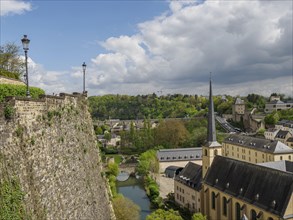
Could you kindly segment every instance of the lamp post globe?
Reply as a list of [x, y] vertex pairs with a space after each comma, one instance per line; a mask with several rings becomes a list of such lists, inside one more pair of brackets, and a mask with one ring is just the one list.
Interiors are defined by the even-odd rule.
[[84, 61], [82, 65], [83, 73], [83, 93], [84, 95], [86, 91], [85, 90], [85, 75], [86, 65]]
[[21, 39], [23, 47], [25, 54], [25, 69], [26, 73], [25, 71], [26, 87], [26, 95], [29, 99], [30, 95], [29, 86], [28, 69], [28, 57], [27, 53], [29, 49], [29, 45], [30, 41], [27, 37], [27, 35], [23, 35], [25, 36]]

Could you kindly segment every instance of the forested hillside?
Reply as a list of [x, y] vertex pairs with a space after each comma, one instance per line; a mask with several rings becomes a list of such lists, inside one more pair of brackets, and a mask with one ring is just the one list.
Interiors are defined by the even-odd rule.
[[[131, 96], [125, 95], [120, 95], [109, 95], [89, 97], [89, 100], [91, 111], [93, 118], [101, 120], [112, 118], [116, 118], [122, 120], [130, 119], [157, 118], [180, 118], [198, 116], [204, 115], [207, 110], [208, 100], [205, 96], [176, 94], [163, 96], [157, 96], [156, 94]], [[232, 104], [234, 100], [232, 96], [226, 96], [226, 99], [222, 99], [222, 96], [215, 96], [214, 99], [215, 109], [219, 114], [226, 113], [231, 113], [232, 109]]]

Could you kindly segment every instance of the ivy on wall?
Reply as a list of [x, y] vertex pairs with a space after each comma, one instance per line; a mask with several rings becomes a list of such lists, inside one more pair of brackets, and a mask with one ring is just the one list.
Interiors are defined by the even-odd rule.
[[4, 178], [0, 180], [0, 219], [3, 220], [7, 220], [14, 219], [12, 220], [25, 219], [30, 219], [25, 210], [23, 202], [24, 197], [24, 193], [22, 191], [20, 187], [19, 181], [14, 178], [10, 180]]

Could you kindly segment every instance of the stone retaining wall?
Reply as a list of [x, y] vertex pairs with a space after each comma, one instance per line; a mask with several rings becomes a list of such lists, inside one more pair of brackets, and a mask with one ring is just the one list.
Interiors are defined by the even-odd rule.
[[[86, 97], [80, 94], [73, 95], [62, 94], [58, 96], [43, 96], [38, 100], [33, 100], [26, 98], [8, 97], [6, 102], [0, 104], [0, 179], [7, 172], [10, 176], [19, 178], [22, 189], [25, 193], [25, 201], [26, 209], [33, 219], [95, 219], [104, 220], [115, 219], [106, 186], [106, 181], [103, 176], [99, 152], [97, 146], [91, 118], [88, 108]], [[12, 114], [8, 119], [6, 108], [12, 109]]]

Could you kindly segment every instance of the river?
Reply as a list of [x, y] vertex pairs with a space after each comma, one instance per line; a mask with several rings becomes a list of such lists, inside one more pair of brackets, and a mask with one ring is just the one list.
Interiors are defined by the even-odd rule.
[[140, 207], [140, 218], [141, 220], [145, 220], [147, 215], [149, 215], [152, 211], [150, 207], [150, 202], [147, 196], [143, 186], [142, 180], [138, 179], [135, 178], [135, 177], [131, 177], [127, 180], [122, 182], [118, 181], [117, 182], [117, 192], [122, 194], [126, 197], [131, 200]]

